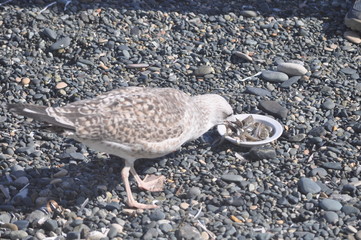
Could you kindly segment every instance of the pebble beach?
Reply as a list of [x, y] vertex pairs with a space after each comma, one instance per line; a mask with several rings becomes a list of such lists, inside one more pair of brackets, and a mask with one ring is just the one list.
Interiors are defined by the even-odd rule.
[[[61, 0], [55, 1], [41, 0], [2, 1], [0, 6], [0, 239], [52, 240], [73, 239], [105, 240], [110, 239], [202, 239], [255, 239], [259, 240], [280, 239], [338, 239], [361, 240], [361, 33], [353, 32], [344, 25], [343, 20], [354, 1], [342, 0], [316, 0], [302, 1], [268, 0], [255, 1], [129, 0]], [[191, 95], [215, 93], [225, 97], [237, 114], [246, 113], [270, 116], [282, 124], [283, 135], [271, 144], [248, 148], [221, 141], [217, 129], [212, 129], [197, 140], [187, 143], [178, 151], [156, 160], [138, 160], [134, 166], [142, 178], [148, 174], [157, 174], [166, 176], [165, 189], [161, 192], [142, 192], [131, 178], [133, 194], [137, 201], [147, 204], [157, 204], [159, 208], [150, 210], [132, 209], [125, 204], [126, 194], [120, 173], [125, 163], [119, 158], [93, 150], [80, 143], [52, 132], [42, 123], [7, 112], [6, 103], [27, 103], [50, 106], [61, 106], [78, 100], [91, 98], [114, 89], [127, 86], [169, 87], [181, 90]]]

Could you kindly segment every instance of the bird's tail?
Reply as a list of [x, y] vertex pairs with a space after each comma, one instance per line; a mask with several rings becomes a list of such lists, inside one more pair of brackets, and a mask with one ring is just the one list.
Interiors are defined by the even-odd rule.
[[48, 114], [47, 109], [49, 107], [36, 105], [26, 104], [7, 104], [7, 109], [11, 112], [31, 118], [35, 120], [46, 122], [56, 126], [68, 129], [74, 129], [74, 127], [70, 125], [65, 124], [58, 121], [53, 117]]

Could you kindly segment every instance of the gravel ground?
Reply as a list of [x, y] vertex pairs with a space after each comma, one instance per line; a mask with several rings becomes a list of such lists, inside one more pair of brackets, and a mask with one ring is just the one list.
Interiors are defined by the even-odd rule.
[[[60, 0], [45, 10], [48, 0], [14, 1], [0, 5], [0, 101], [2, 110], [0, 116], [0, 239], [260, 239], [361, 239], [361, 155], [361, 93], [360, 69], [361, 64], [359, 36], [349, 33], [343, 23], [343, 18], [353, 1], [327, 0], [292, 1], [285, 0], [247, 1], [156, 1], [74, 0], [64, 8], [66, 1]], [[142, 203], [158, 202], [159, 209], [142, 211], [127, 208], [124, 204], [125, 193], [120, 174], [124, 162], [114, 157], [92, 151], [81, 144], [47, 131], [41, 123], [7, 113], [5, 103], [25, 102], [55, 106], [90, 97], [121, 86], [174, 87], [190, 94], [217, 93], [226, 97], [237, 113], [255, 113], [274, 116], [285, 128], [283, 136], [274, 144], [251, 149], [246, 149], [227, 143], [211, 145], [218, 137], [216, 131], [211, 131], [196, 141], [186, 144], [181, 150], [161, 159], [151, 161], [139, 160], [136, 168], [140, 174], [161, 173], [167, 177], [165, 192], [153, 193], [139, 191], [133, 184], [135, 198]], [[249, 77], [262, 71], [260, 75]]]

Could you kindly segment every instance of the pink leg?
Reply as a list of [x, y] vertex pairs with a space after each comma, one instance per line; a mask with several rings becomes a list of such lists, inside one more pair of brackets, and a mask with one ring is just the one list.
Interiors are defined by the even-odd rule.
[[164, 176], [148, 175], [142, 180], [136, 172], [133, 166], [131, 166], [130, 169], [130, 171], [134, 177], [137, 183], [139, 188], [149, 191], [153, 192], [162, 191], [164, 186], [165, 177]]
[[130, 165], [126, 160], [125, 164], [124, 168], [123, 168], [121, 173], [122, 177], [125, 187], [127, 195], [128, 200], [127, 201], [127, 205], [130, 207], [142, 209], [149, 209], [156, 208], [159, 206], [155, 205], [150, 205], [138, 203], [133, 197], [132, 192], [130, 187], [129, 178], [129, 171], [131, 170], [132, 166], [128, 166]]

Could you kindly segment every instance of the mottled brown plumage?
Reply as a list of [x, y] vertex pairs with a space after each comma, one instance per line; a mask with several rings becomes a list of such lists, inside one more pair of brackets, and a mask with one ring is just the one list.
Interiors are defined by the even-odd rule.
[[163, 156], [180, 148], [183, 143], [197, 138], [214, 126], [223, 122], [228, 116], [233, 114], [232, 108], [223, 97], [213, 94], [201, 95], [192, 97], [178, 90], [169, 88], [151, 88], [129, 87], [115, 90], [94, 98], [71, 103], [62, 107], [47, 107], [22, 104], [9, 104], [8, 108], [12, 111], [25, 116], [50, 123], [56, 126], [64, 128], [66, 135], [83, 143], [96, 150], [105, 152], [124, 158], [126, 163], [122, 173], [128, 197], [128, 204], [133, 207], [142, 208], [152, 208], [157, 206], [141, 204], [135, 201], [132, 196], [128, 179], [129, 171], [134, 175], [139, 187], [152, 191], [160, 191], [165, 177], [147, 177], [143, 180], [136, 174], [134, 167], [134, 160], [141, 158], [154, 158]]

